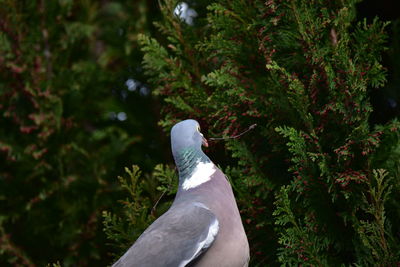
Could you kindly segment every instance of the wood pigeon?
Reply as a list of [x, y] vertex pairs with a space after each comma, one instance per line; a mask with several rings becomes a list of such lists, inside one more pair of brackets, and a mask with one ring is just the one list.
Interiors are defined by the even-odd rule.
[[218, 168], [214, 164], [201, 149], [202, 144], [208, 146], [207, 141], [200, 132], [200, 127], [197, 121], [189, 119], [180, 122], [173, 126], [171, 133], [171, 143], [173, 156], [179, 173], [179, 187], [174, 201], [171, 207], [142, 233], [138, 239], [118, 261], [112, 267], [129, 267], [133, 266], [144, 267], [182, 267], [186, 266], [227, 267], [239, 267], [248, 266], [249, 256], [249, 247], [248, 242], [231, 186], [223, 172]]

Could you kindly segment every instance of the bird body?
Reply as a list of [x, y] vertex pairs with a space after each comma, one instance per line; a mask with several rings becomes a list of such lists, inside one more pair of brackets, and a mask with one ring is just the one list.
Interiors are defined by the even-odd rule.
[[120, 267], [136, 266], [145, 267], [175, 267], [194, 266], [199, 267], [203, 266], [212, 267], [242, 267], [248, 265], [249, 257], [249, 246], [231, 186], [225, 175], [204, 153], [201, 149], [201, 144], [208, 145], [200, 131], [198, 123], [193, 120], [185, 120], [175, 125], [171, 132], [171, 141], [173, 154], [179, 174], [179, 187], [174, 201], [170, 209], [149, 226], [132, 246], [112, 267]]

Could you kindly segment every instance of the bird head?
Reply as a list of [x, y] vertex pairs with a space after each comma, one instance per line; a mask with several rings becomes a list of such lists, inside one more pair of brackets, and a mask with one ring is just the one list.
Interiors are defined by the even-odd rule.
[[172, 127], [171, 134], [171, 142], [172, 150], [173, 154], [179, 153], [183, 149], [191, 148], [200, 149], [202, 145], [208, 147], [208, 142], [200, 131], [200, 124], [196, 121], [191, 119], [187, 119], [176, 124]]

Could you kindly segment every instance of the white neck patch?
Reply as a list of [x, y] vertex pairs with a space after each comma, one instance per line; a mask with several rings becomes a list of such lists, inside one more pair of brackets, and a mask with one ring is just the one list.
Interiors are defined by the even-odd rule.
[[192, 175], [183, 182], [182, 187], [185, 191], [189, 189], [194, 188], [210, 180], [216, 169], [213, 163], [212, 162], [204, 163], [199, 161]]

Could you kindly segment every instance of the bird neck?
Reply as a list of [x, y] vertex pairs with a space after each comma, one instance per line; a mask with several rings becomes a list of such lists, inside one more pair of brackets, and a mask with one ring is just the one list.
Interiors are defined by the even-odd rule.
[[175, 156], [175, 161], [179, 174], [179, 183], [182, 184], [185, 179], [190, 177], [192, 174], [197, 165], [201, 162], [203, 163], [207, 163], [211, 162], [211, 161], [205, 153], [199, 148], [190, 147], [180, 150]]

